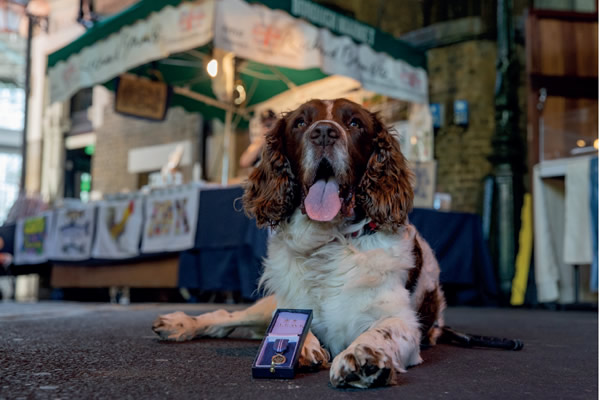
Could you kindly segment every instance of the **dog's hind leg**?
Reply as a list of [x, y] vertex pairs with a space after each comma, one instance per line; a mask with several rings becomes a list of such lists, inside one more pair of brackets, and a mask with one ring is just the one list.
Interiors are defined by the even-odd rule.
[[277, 306], [274, 296], [268, 296], [258, 301], [253, 305], [246, 309], [241, 311], [229, 312], [223, 309], [203, 314], [193, 317], [181, 312], [177, 312], [160, 316], [154, 321], [152, 329], [162, 340], [181, 341], [191, 340], [200, 337], [224, 337], [230, 334], [235, 328], [244, 327], [252, 329], [262, 335], [267, 327]]

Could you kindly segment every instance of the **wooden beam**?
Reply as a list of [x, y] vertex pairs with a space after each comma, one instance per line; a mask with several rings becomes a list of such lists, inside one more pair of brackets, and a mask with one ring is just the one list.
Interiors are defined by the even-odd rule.
[[148, 260], [132, 263], [98, 266], [69, 265], [53, 264], [51, 276], [51, 286], [57, 288], [101, 288], [115, 286], [124, 286], [134, 288], [178, 288], [179, 256], [152, 260]]

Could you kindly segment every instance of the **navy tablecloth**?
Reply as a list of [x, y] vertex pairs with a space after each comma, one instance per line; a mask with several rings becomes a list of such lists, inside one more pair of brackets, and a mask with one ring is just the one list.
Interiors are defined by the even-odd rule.
[[4, 247], [0, 249], [1, 252], [5, 252], [14, 255], [14, 243], [16, 224], [9, 224], [0, 226], [0, 238], [2, 238], [4, 242]]
[[497, 305], [498, 294], [496, 277], [487, 245], [483, 238], [481, 218], [477, 214], [450, 212], [442, 212], [430, 209], [414, 209], [409, 215], [410, 221], [431, 246], [440, 265], [441, 271], [440, 280], [443, 286], [447, 301], [451, 305]]
[[204, 190], [200, 193], [198, 227], [194, 249], [182, 252], [180, 256], [178, 283], [180, 287], [208, 290], [226, 290], [239, 291], [245, 299], [254, 299], [260, 297], [256, 291], [257, 283], [261, 270], [262, 260], [266, 255], [268, 231], [256, 227], [255, 221], [248, 218], [241, 209], [241, 197], [244, 191], [239, 187], [222, 189]]

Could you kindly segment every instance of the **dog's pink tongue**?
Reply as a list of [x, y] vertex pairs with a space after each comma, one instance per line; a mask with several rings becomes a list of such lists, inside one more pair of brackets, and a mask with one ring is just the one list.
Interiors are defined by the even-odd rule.
[[318, 221], [330, 221], [337, 215], [341, 208], [341, 201], [339, 197], [339, 187], [337, 183], [334, 179], [329, 179], [327, 182], [322, 179], [316, 182], [310, 187], [309, 192], [305, 200], [305, 208], [308, 215], [311, 219]]

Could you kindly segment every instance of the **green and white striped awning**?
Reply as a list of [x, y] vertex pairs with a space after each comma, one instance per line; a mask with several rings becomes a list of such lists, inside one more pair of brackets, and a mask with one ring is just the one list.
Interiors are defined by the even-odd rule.
[[[376, 93], [411, 102], [426, 103], [428, 98], [424, 53], [374, 28], [306, 0], [265, 0], [255, 1], [233, 0], [142, 0], [121, 13], [98, 23], [76, 40], [48, 57], [51, 102], [67, 100], [80, 89], [100, 84], [110, 87], [115, 77], [129, 71], [143, 76], [151, 70], [176, 89], [170, 105], [180, 105], [191, 111], [199, 111], [209, 117], [223, 118], [226, 108], [214, 93], [214, 83], [206, 72], [205, 65], [216, 47], [236, 56], [236, 79], [242, 80], [248, 97], [243, 107], [250, 109], [285, 91], [334, 75], [350, 78], [363, 88]], [[320, 97], [332, 97], [326, 92]]]

